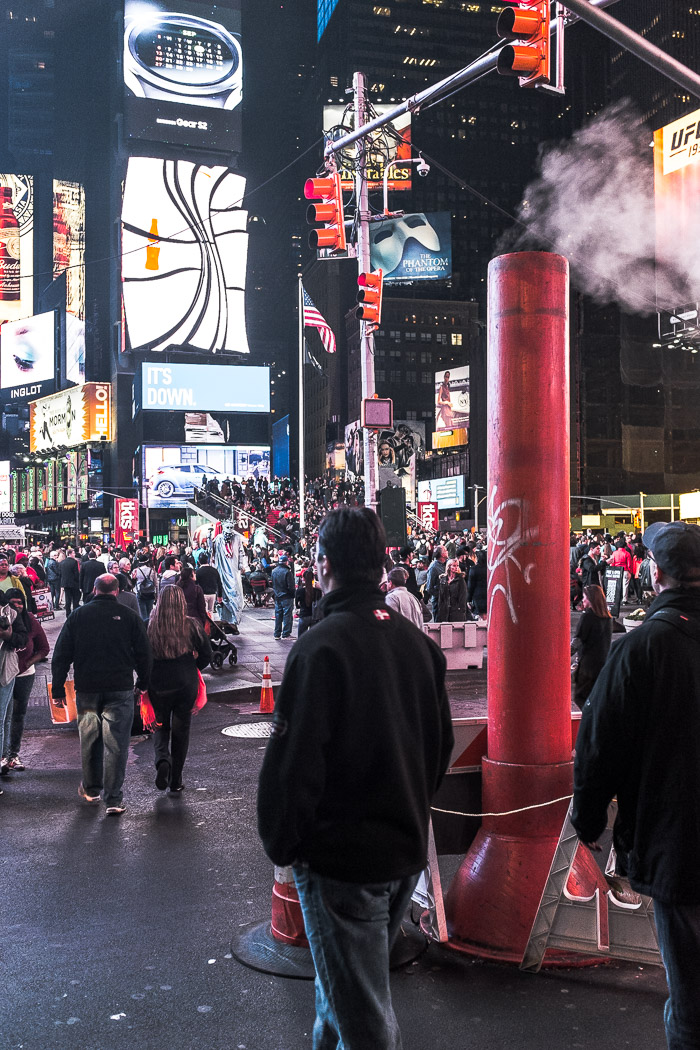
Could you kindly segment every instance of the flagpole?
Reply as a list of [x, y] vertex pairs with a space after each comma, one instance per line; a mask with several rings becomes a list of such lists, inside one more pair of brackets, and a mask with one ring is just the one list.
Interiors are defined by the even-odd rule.
[[302, 540], [305, 534], [305, 473], [304, 440], [304, 316], [302, 274], [298, 275], [298, 323], [299, 345], [299, 368], [298, 409], [299, 417], [298, 430], [299, 452], [299, 499], [300, 517], [299, 521]]

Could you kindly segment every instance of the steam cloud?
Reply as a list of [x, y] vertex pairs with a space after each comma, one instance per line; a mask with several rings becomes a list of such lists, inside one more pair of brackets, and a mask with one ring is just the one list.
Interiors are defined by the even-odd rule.
[[651, 136], [628, 100], [608, 108], [564, 143], [543, 149], [538, 163], [539, 177], [528, 186], [517, 216], [528, 228], [509, 231], [499, 246], [499, 252], [535, 247], [560, 253], [569, 259], [574, 285], [600, 303], [615, 302], [630, 313], [649, 314], [660, 308], [676, 308], [697, 298], [700, 288], [700, 207], [696, 212], [692, 229], [679, 229], [673, 259], [655, 260], [655, 221], [653, 187], [653, 155], [649, 145]]

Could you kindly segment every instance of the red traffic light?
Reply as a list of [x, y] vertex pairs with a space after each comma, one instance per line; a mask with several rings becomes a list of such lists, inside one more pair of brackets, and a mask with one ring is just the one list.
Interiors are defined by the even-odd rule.
[[502, 11], [497, 21], [497, 33], [501, 38], [512, 41], [521, 40], [523, 44], [509, 44], [499, 50], [497, 62], [497, 71], [503, 75], [518, 76], [521, 86], [532, 86], [540, 82], [548, 83], [550, 78], [550, 37], [549, 0], [522, 0], [522, 6], [507, 8]]
[[361, 304], [356, 311], [357, 318], [377, 324], [380, 324], [383, 290], [383, 273], [380, 269], [375, 272], [363, 272], [358, 277], [358, 286], [357, 301]]
[[328, 178], [307, 179], [304, 188], [304, 194], [307, 199], [319, 199], [324, 203], [309, 205], [306, 216], [308, 223], [320, 222], [325, 224], [325, 228], [310, 230], [308, 242], [311, 249], [326, 248], [337, 251], [345, 250], [346, 244], [342, 190], [340, 175], [336, 173]]

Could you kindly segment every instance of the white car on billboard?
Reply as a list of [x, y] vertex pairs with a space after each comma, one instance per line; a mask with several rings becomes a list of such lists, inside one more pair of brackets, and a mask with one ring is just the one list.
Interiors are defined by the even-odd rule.
[[198, 463], [164, 464], [156, 469], [154, 473], [148, 478], [148, 486], [159, 498], [169, 499], [176, 495], [192, 495], [195, 488], [201, 488], [205, 479], [209, 481], [215, 478], [220, 482], [228, 476], [214, 467]]

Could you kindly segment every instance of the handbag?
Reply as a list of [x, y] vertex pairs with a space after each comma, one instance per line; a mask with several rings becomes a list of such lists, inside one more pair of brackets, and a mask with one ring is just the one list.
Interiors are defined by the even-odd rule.
[[193, 709], [193, 713], [200, 711], [206, 704], [208, 699], [207, 695], [206, 686], [200, 671], [197, 671], [198, 677], [198, 690]]

